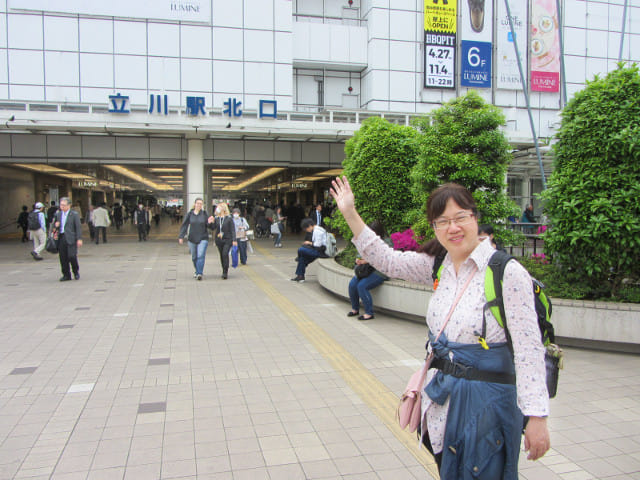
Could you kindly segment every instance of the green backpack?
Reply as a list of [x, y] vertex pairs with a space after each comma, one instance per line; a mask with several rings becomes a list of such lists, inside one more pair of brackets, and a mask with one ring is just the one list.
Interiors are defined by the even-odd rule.
[[[562, 366], [563, 351], [556, 346], [554, 328], [550, 320], [552, 313], [552, 305], [550, 300], [544, 292], [544, 285], [532, 277], [532, 286], [534, 294], [535, 307], [542, 343], [545, 347], [545, 360], [547, 371], [547, 386], [550, 398], [555, 397], [557, 389], [558, 371]], [[479, 342], [485, 349], [489, 348], [486, 342], [486, 311], [490, 310], [498, 323], [505, 331], [509, 348], [513, 355], [512, 341], [505, 321], [506, 317], [502, 295], [502, 285], [505, 268], [508, 262], [516, 259], [502, 250], [497, 250], [490, 258], [485, 275], [485, 294], [487, 301], [483, 309], [483, 321], [482, 332], [479, 338]], [[436, 256], [433, 271], [434, 291], [437, 287], [443, 267], [444, 256]]]

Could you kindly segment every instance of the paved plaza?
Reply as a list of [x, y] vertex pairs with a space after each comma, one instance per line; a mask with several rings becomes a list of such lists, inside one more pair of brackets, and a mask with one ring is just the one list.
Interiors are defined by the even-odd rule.
[[[29, 256], [30, 246], [15, 239], [0, 240], [0, 305], [0, 479], [151, 479], [351, 479], [437, 479], [433, 462], [425, 450], [418, 449], [414, 435], [399, 430], [394, 420], [398, 395], [424, 355], [425, 326], [380, 313], [369, 323], [347, 318], [348, 302], [325, 291], [316, 280], [317, 263], [310, 266], [304, 285], [289, 281], [295, 270], [294, 256], [301, 237], [285, 236], [282, 249], [274, 249], [271, 240], [256, 240], [247, 265], [230, 271], [229, 280], [221, 280], [217, 249], [210, 244], [203, 282], [195, 281], [188, 248], [175, 242], [178, 227], [165, 225], [160, 233], [152, 230], [149, 242], [138, 242], [132, 229], [110, 236], [108, 244], [85, 243], [79, 254], [81, 280], [61, 283], [58, 257], [44, 252], [45, 260], [37, 263]], [[638, 356], [568, 348], [557, 398], [551, 401], [552, 450], [540, 461], [530, 462], [521, 455], [520, 479], [534, 480], [640, 479], [640, 360]]]

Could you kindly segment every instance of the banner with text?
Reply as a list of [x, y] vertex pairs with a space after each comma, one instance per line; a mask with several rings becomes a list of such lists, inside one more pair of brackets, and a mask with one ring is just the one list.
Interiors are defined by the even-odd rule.
[[530, 51], [531, 49], [531, 90], [542, 92], [559, 92], [560, 68], [560, 54], [556, 5], [555, 0], [534, 0], [532, 6]]
[[489, 0], [469, 0], [462, 2], [461, 24], [461, 86], [487, 88], [491, 88], [492, 58], [493, 10], [493, 2]]
[[457, 1], [445, 0], [424, 0], [424, 9], [425, 49], [425, 88], [455, 88], [455, 69], [456, 61], [455, 57], [456, 47], [457, 15]]
[[23, 10], [86, 15], [133, 18], [167, 20], [174, 21], [185, 21], [211, 24], [211, 0], [77, 0], [9, 0], [8, 5], [10, 10]]
[[[504, 0], [497, 0], [497, 16], [498, 20], [496, 34], [497, 51], [496, 64], [496, 87], [502, 89], [521, 90], [523, 87], [518, 67], [518, 63], [514, 47], [514, 40], [510, 28], [508, 15]], [[526, 74], [528, 44], [527, 39], [527, 0], [509, 0], [509, 2], [515, 35], [524, 73]]]

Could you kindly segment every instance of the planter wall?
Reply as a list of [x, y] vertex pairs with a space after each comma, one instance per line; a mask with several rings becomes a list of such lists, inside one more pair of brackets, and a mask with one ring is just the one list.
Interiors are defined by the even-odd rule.
[[[553, 298], [553, 322], [558, 343], [571, 346], [581, 346], [606, 350], [614, 350], [640, 354], [640, 305], [608, 302], [580, 301]], [[424, 323], [427, 305], [433, 292], [430, 286], [413, 284], [397, 280], [390, 280], [372, 291], [375, 308], [386, 310], [403, 318]], [[353, 271], [340, 265], [331, 258], [318, 260], [318, 275], [320, 284], [326, 289], [348, 300], [348, 284], [353, 275]]]

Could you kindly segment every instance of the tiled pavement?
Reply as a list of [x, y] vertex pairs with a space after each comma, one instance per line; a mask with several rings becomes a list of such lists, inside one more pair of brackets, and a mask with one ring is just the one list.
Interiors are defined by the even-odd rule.
[[[195, 282], [187, 248], [169, 240], [176, 234], [166, 230], [164, 236], [140, 244], [130, 235], [113, 236], [107, 245], [85, 244], [80, 253], [81, 281], [59, 283], [58, 258], [45, 253], [46, 261], [33, 262], [28, 247], [13, 240], [0, 242], [0, 453], [0, 479], [284, 479], [428, 479], [433, 466], [425, 451], [416, 449], [411, 435], [394, 430], [392, 405], [421, 357], [425, 327], [382, 314], [366, 324], [346, 317], [348, 303], [324, 291], [316, 282], [315, 265], [310, 265], [306, 284], [290, 283], [298, 239], [286, 236], [283, 249], [273, 249], [270, 240], [254, 241], [256, 252], [249, 257], [249, 266], [232, 270], [228, 280], [221, 280], [216, 247], [209, 246], [204, 282]], [[569, 348], [557, 398], [552, 401], [552, 450], [539, 462], [529, 462], [522, 456], [520, 478], [530, 480], [640, 479], [640, 357]]]

